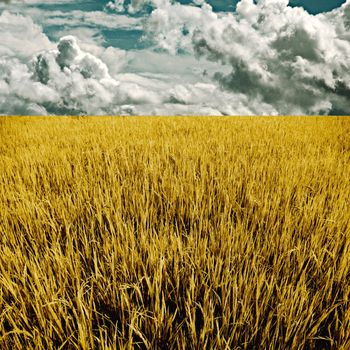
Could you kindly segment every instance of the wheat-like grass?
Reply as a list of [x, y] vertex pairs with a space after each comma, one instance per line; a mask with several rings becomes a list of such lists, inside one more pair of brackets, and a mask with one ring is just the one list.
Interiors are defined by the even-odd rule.
[[341, 349], [350, 350], [350, 119], [325, 117], [228, 118], [77, 118], [61, 117], [55, 118], [24, 117], [0, 119], [0, 349]]

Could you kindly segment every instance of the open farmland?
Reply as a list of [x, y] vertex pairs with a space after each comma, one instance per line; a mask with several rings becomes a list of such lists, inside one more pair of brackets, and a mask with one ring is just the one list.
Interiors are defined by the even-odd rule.
[[0, 348], [5, 349], [350, 349], [350, 118], [324, 117], [171, 118], [115, 117], [94, 118], [90, 117], [12, 117], [0, 119]]

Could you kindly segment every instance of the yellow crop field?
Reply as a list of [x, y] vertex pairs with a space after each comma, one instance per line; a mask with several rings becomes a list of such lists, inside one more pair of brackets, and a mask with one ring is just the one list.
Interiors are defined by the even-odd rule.
[[350, 349], [350, 118], [332, 117], [78, 117], [7, 117], [0, 119], [0, 349], [314, 349]]

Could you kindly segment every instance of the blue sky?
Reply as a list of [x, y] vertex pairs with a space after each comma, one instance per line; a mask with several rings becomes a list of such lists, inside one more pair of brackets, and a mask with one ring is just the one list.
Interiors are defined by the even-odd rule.
[[346, 1], [344, 0], [293, 0], [295, 1], [290, 1], [290, 4], [296, 6], [302, 6], [309, 12], [314, 14], [326, 11], [329, 11], [338, 7]]
[[[211, 114], [350, 114], [350, 75], [350, 0], [290, 0], [239, 0], [184, 0], [172, 2], [168, 0], [76, 0], [12, 0], [12, 3], [0, 3], [0, 79], [0, 105], [2, 114]], [[65, 54], [64, 64], [58, 63]]]

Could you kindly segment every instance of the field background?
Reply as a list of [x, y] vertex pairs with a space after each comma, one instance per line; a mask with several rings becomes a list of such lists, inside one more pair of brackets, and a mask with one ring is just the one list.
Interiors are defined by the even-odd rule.
[[0, 119], [0, 349], [323, 349], [350, 350], [350, 118], [318, 117], [148, 118], [144, 117], [9, 117]]

